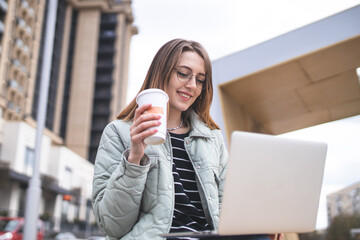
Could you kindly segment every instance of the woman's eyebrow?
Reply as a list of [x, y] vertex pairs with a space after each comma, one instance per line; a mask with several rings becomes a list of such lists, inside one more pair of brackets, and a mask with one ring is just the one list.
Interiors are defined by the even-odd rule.
[[179, 65], [179, 67], [184, 67], [192, 71], [192, 69], [186, 65]]

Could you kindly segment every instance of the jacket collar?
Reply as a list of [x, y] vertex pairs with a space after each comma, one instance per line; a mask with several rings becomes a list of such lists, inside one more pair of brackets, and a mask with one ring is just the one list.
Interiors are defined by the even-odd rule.
[[193, 110], [190, 115], [191, 127], [192, 128], [190, 132], [189, 137], [203, 137], [210, 138], [214, 137], [211, 130], [200, 118]]

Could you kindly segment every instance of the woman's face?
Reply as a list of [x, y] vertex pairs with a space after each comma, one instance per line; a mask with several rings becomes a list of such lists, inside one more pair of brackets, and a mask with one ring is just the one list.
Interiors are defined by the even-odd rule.
[[[201, 93], [202, 89], [196, 85], [201, 85], [201, 80], [205, 79], [205, 64], [203, 59], [195, 52], [187, 51], [182, 53], [175, 67], [177, 69], [173, 69], [169, 84], [166, 91], [169, 96], [169, 114], [174, 114], [178, 113], [181, 114], [181, 112], [185, 111], [194, 103], [197, 98]], [[190, 80], [184, 76], [192, 75]], [[182, 81], [179, 80], [178, 75], [180, 75], [180, 79], [182, 79]]]

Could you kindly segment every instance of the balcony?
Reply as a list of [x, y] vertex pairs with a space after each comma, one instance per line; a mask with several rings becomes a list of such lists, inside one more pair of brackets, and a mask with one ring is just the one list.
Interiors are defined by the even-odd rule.
[[18, 85], [17, 81], [13, 79], [9, 79], [8, 81], [7, 79], [7, 86], [13, 88], [13, 89], [17, 89]]
[[20, 106], [15, 106], [14, 111], [19, 114], [21, 111], [21, 110]]
[[28, 36], [32, 36], [32, 30], [30, 26], [26, 26], [25, 28], [25, 32]]
[[21, 3], [21, 8], [25, 10], [26, 11], [28, 15], [32, 16], [34, 15], [34, 11], [32, 7], [29, 5], [28, 1], [24, 0], [22, 0]]
[[112, 96], [110, 89], [109, 90], [103, 91], [95, 91], [95, 95], [94, 96], [96, 100], [110, 100], [111, 98], [111, 94]]
[[[105, 108], [94, 108], [93, 111], [92, 115], [96, 118], [96, 117], [100, 117], [109, 116], [111, 112], [110, 111], [109, 109]], [[94, 128], [95, 128], [95, 126], [91, 127]]]
[[101, 22], [107, 23], [110, 22], [115, 22], [117, 21], [117, 17], [116, 14], [102, 14], [101, 18]]
[[107, 69], [105, 70], [113, 69], [114, 67], [113, 61], [111, 60], [98, 60], [97, 64], [97, 68], [100, 69]]
[[15, 104], [11, 101], [10, 101], [7, 103], [7, 107], [10, 109], [14, 110], [15, 106]]
[[113, 39], [117, 38], [116, 37], [116, 35], [115, 31], [111, 30], [104, 30], [106, 31], [101, 31], [100, 34], [100, 38]]
[[16, 20], [17, 25], [20, 30], [24, 32], [24, 34], [28, 35], [30, 38], [32, 35], [32, 31], [31, 27], [27, 25], [26, 21], [22, 18], [17, 17]]
[[114, 53], [115, 51], [115, 49], [113, 45], [100, 45], [98, 49], [98, 52], [101, 53]]
[[12, 62], [12, 65], [20, 69], [21, 65], [20, 61], [17, 59], [12, 59], [11, 64]]
[[26, 45], [24, 43], [21, 39], [17, 38], [15, 41], [15, 44], [17, 48], [21, 50], [24, 54], [28, 55], [29, 51], [29, 47]]
[[113, 14], [109, 15], [111, 14], [103, 14], [101, 17], [101, 28], [114, 28], [114, 27], [117, 23], [117, 16]]
[[20, 48], [22, 48], [24, 45], [22, 40], [18, 38], [15, 40], [15, 42], [16, 46]]
[[21, 28], [25, 28], [26, 27], [26, 23], [24, 19], [20, 18], [16, 18], [16, 22], [19, 27]]
[[18, 82], [14, 79], [8, 79], [6, 82], [8, 87], [9, 87], [17, 91], [22, 94], [24, 93], [24, 90], [23, 86], [19, 85]]
[[11, 61], [12, 65], [21, 71], [25, 73], [27, 70], [26, 66], [21, 63], [18, 59], [12, 59]]
[[96, 79], [96, 84], [102, 85], [101, 84], [107, 85], [112, 84], [113, 80], [111, 76], [111, 74], [97, 74]]

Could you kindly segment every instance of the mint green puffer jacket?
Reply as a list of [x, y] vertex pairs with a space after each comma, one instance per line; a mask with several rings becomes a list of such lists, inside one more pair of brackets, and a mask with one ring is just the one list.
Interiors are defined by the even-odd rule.
[[[120, 120], [116, 120], [106, 125], [99, 146], [96, 158], [93, 182], [92, 203], [95, 216], [99, 225], [109, 239], [161, 239], [160, 234], [169, 232], [171, 226], [174, 206], [174, 191], [172, 169], [172, 151], [169, 135], [164, 143], [160, 145], [147, 147], [141, 165], [130, 164], [127, 160], [127, 154], [131, 146], [129, 128], [131, 123]], [[211, 130], [193, 113], [191, 119], [191, 133], [185, 140], [185, 146], [195, 170], [199, 190], [203, 205], [204, 211], [209, 223], [216, 229], [219, 218], [219, 212], [223, 191], [223, 186], [228, 155], [226, 147], [220, 130]]]

